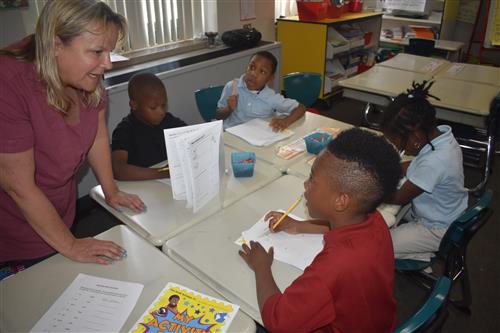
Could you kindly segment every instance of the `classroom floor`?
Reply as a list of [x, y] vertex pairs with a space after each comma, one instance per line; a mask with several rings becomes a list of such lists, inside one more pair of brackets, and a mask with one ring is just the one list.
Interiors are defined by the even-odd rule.
[[[450, 306], [450, 314], [442, 332], [468, 332], [477, 332], [486, 333], [500, 332], [500, 264], [500, 163], [497, 157], [497, 163], [493, 167], [493, 172], [487, 186], [495, 192], [491, 206], [496, 210], [490, 219], [469, 244], [467, 256], [472, 292], [472, 315], [468, 316]], [[96, 235], [120, 223], [110, 214], [98, 206], [87, 196], [78, 201], [77, 218], [72, 230], [77, 237], [87, 237]], [[395, 281], [395, 293], [398, 304], [398, 323], [402, 322], [418, 309], [424, 302], [428, 292], [417, 285], [406, 277], [397, 274]], [[318, 107], [323, 115], [356, 125], [362, 125], [364, 104], [353, 100], [339, 98], [333, 102], [329, 108]], [[465, 169], [466, 182], [469, 186], [478, 182], [479, 172], [470, 168]]]

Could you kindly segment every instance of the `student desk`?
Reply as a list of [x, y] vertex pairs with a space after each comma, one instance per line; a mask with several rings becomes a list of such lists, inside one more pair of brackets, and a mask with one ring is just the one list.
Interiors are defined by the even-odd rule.
[[[436, 76], [434, 84], [429, 92], [440, 98], [440, 102], [430, 97], [429, 102], [436, 108], [437, 118], [479, 128], [486, 129], [488, 138], [486, 144], [486, 161], [483, 172], [483, 180], [471, 191], [478, 191], [482, 189], [487, 181], [494, 152], [496, 138], [497, 116], [496, 112], [490, 113], [490, 103], [500, 92], [500, 86], [488, 85]], [[382, 106], [387, 106], [393, 98], [410, 87], [413, 81], [421, 82], [423, 80], [432, 78], [430, 74], [423, 74], [386, 67], [379, 64], [366, 72], [351, 78], [339, 82], [344, 89], [344, 96], [366, 102], [368, 111], [370, 104]]]
[[321, 115], [320, 115], [309, 112], [306, 112], [304, 116], [289, 127], [294, 133], [291, 137], [287, 139], [268, 146], [262, 147], [253, 146], [242, 139], [227, 132], [224, 133], [224, 143], [228, 146], [243, 151], [250, 151], [255, 152], [257, 158], [272, 164], [281, 171], [285, 172], [287, 167], [300, 159], [302, 155], [297, 156], [289, 160], [285, 160], [277, 155], [278, 148], [292, 142], [314, 131], [319, 128], [339, 128], [344, 129], [352, 126]]
[[[161, 246], [167, 239], [197, 223], [220, 210], [221, 206], [209, 204], [194, 215], [191, 209], [185, 209], [186, 201], [178, 201], [173, 199], [171, 186], [157, 180], [149, 180], [147, 181], [117, 181], [118, 188], [128, 193], [137, 194], [146, 205], [146, 211], [139, 213], [135, 213], [127, 209], [117, 210], [106, 204], [101, 186], [94, 187], [90, 192], [90, 196], [117, 218], [150, 242], [156, 246]], [[281, 172], [266, 162], [257, 160], [253, 177], [245, 178], [235, 178], [230, 167], [225, 176], [221, 181], [228, 184], [223, 194], [224, 198], [223, 206], [226, 207], [282, 176]], [[225, 147], [225, 164], [230, 166], [230, 156], [233, 149]]]
[[[167, 241], [163, 247], [163, 251], [170, 257], [223, 295], [232, 302], [239, 304], [245, 312], [258, 322], [262, 323], [257, 300], [254, 274], [238, 254], [240, 247], [234, 243], [241, 236], [241, 232], [252, 227], [268, 210], [287, 209], [304, 190], [302, 179], [290, 175], [286, 175], [207, 219], [201, 223]], [[290, 265], [274, 260], [272, 266], [272, 270], [278, 286], [282, 291], [303, 272]], [[307, 217], [304, 199], [293, 212], [297, 216]]]
[[442, 78], [453, 79], [471, 82], [480, 83], [491, 85], [500, 86], [500, 68], [491, 66], [469, 64], [463, 63], [450, 63], [449, 65], [441, 69], [436, 73], [435, 78]]
[[[446, 51], [446, 59], [450, 60], [452, 58], [451, 56], [453, 53], [453, 60], [457, 60], [459, 61], [462, 57], [462, 50], [465, 44], [462, 42], [446, 40], [441, 40], [439, 39], [435, 41], [434, 49], [439, 50]], [[404, 38], [400, 40], [397, 40], [389, 38], [381, 37], [379, 42], [386, 43], [395, 44], [405, 46], [409, 46], [409, 38]]]
[[[29, 268], [5, 280], [0, 283], [0, 332], [28, 332], [80, 273], [106, 278], [139, 283], [143, 284], [144, 288], [135, 307], [123, 326], [122, 331], [128, 331], [135, 323], [168, 282], [175, 282], [200, 292], [219, 298], [224, 298], [214, 291], [151, 245], [124, 226], [117, 226], [101, 234], [97, 238], [116, 242], [128, 250], [128, 257], [111, 265], [86, 264], [74, 262], [59, 254]], [[229, 331], [240, 332], [255, 332], [255, 323], [240, 310], [232, 323]]]
[[432, 58], [420, 56], [404, 53], [399, 53], [394, 57], [378, 64], [380, 66], [414, 72], [424, 74], [431, 74], [435, 73], [442, 68], [446, 66], [449, 62], [443, 59]]

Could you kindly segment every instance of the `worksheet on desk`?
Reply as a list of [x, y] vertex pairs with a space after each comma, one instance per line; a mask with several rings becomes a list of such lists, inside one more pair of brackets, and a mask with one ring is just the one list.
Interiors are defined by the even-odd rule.
[[267, 146], [290, 137], [295, 133], [289, 129], [285, 129], [279, 132], [274, 132], [272, 128], [270, 127], [270, 123], [264, 119], [256, 118], [242, 124], [231, 127], [225, 130], [228, 132], [246, 141], [250, 144], [256, 146]]
[[[302, 270], [309, 266], [315, 257], [323, 248], [323, 234], [291, 234], [284, 232], [271, 233], [269, 229], [269, 222], [265, 221], [266, 213], [258, 222], [249, 229], [242, 232], [242, 236], [234, 243], [241, 245], [250, 241], [258, 241], [267, 251], [272, 246], [274, 249], [274, 258], [279, 261], [292, 265]], [[290, 213], [288, 217], [301, 221], [302, 219]]]
[[79, 274], [71, 284], [33, 327], [31, 332], [118, 332], [135, 306], [143, 288], [142, 284], [107, 279], [83, 274]]

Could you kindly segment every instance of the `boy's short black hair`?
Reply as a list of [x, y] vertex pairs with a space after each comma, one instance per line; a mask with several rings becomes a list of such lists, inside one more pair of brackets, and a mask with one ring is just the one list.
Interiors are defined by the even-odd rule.
[[144, 91], [157, 89], [165, 91], [165, 87], [163, 83], [157, 76], [152, 73], [146, 72], [141, 72], [131, 76], [133, 77], [129, 80], [128, 87], [128, 94], [130, 100], [136, 100]]
[[251, 57], [259, 56], [265, 58], [270, 61], [271, 65], [271, 69], [272, 73], [270, 74], [275, 74], [277, 68], [278, 62], [278, 61], [274, 55], [270, 52], [266, 51], [260, 51], [256, 53]]
[[327, 150], [338, 159], [344, 162], [334, 170], [331, 170], [330, 174], [336, 174], [338, 179], [332, 179], [332, 183], [340, 187], [340, 190], [349, 194], [358, 199], [359, 206], [361, 213], [368, 213], [373, 211], [383, 202], [384, 198], [394, 192], [402, 175], [402, 169], [400, 163], [400, 156], [394, 148], [383, 136], [375, 134], [366, 130], [362, 130], [358, 128], [353, 128], [342, 132], [333, 140], [329, 143]]
[[171, 295], [168, 299], [169, 303], [173, 298], [181, 299], [179, 298], [181, 297], [175, 294], [173, 295]]

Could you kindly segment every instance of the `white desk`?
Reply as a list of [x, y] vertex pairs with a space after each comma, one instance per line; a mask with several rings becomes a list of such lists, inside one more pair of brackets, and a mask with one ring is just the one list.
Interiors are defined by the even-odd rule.
[[[184, 269], [175, 263], [158, 250], [124, 226], [117, 226], [101, 234], [96, 238], [110, 240], [119, 244], [128, 250], [128, 258], [108, 266], [93, 264], [85, 264], [74, 262], [61, 255], [57, 255], [48, 259], [21, 272], [12, 277], [0, 282], [0, 332], [28, 332], [72, 282], [79, 273], [83, 273], [100, 277], [139, 283], [145, 285], [142, 293], [133, 311], [123, 326], [122, 331], [128, 331], [168, 282], [176, 282], [192, 289], [218, 298], [222, 297]], [[239, 310], [229, 329], [233, 332], [255, 332], [255, 322]]]
[[376, 64], [379, 66], [387, 67], [401, 70], [414, 72], [422, 74], [434, 74], [440, 69], [450, 63], [447, 60], [434, 58], [425, 57], [403, 53], [399, 53], [394, 57], [383, 62]]
[[460, 80], [469, 82], [480, 83], [491, 85], [500, 86], [500, 68], [491, 66], [469, 64], [463, 63], [451, 63], [447, 66], [442, 68], [435, 76], [437, 78], [443, 78]]
[[[293, 176], [286, 175], [257, 191], [197, 225], [167, 241], [162, 250], [176, 261], [223, 295], [232, 302], [239, 304], [244, 311], [257, 321], [262, 323], [257, 301], [254, 274], [238, 254], [239, 246], [233, 242], [240, 237], [242, 231], [252, 227], [268, 210], [285, 209], [304, 191], [303, 180]], [[272, 270], [278, 286], [283, 291], [288, 285], [302, 273], [299, 269], [287, 264], [274, 260]], [[306, 217], [306, 210], [303, 200], [294, 211], [296, 215]]]
[[[497, 114], [490, 112], [490, 103], [500, 92], [500, 86], [490, 85], [435, 76], [435, 82], [430, 91], [434, 96], [440, 97], [440, 102], [430, 98], [429, 102], [435, 106], [437, 118], [472, 126], [479, 128], [486, 129], [488, 138], [484, 144], [486, 148], [486, 160], [483, 172], [483, 180], [471, 191], [480, 191], [486, 183], [489, 176], [491, 164], [493, 158], [496, 138]], [[339, 82], [344, 89], [344, 96], [366, 102], [368, 111], [370, 104], [382, 106], [387, 106], [393, 98], [411, 86], [412, 81], [420, 82], [425, 79], [432, 79], [430, 74], [423, 74], [391, 68], [378, 64], [366, 72], [351, 78]]]
[[[453, 60], [459, 61], [461, 59], [462, 49], [464, 48], [465, 44], [462, 42], [446, 40], [434, 40], [435, 42], [434, 48], [440, 50], [446, 51], [447, 54], [446, 59], [451, 59], [451, 54], [455, 55]], [[409, 38], [404, 38], [400, 40], [391, 39], [391, 38], [380, 37], [380, 42], [388, 43], [393, 44], [405, 46], [409, 46]]]
[[[161, 246], [167, 239], [199, 222], [221, 209], [220, 204], [209, 205], [194, 215], [191, 210], [185, 208], [186, 202], [173, 200], [171, 187], [157, 180], [147, 181], [117, 181], [120, 190], [138, 195], [146, 205], [146, 212], [135, 213], [127, 209], [117, 210], [106, 204], [101, 186], [94, 187], [90, 192], [90, 196], [121, 221], [156, 246]], [[281, 172], [266, 162], [257, 160], [253, 177], [243, 178], [235, 178], [230, 167], [230, 153], [235, 150], [226, 147], [225, 152], [225, 163], [229, 168], [222, 182], [227, 185], [223, 195], [224, 199], [223, 206], [226, 207], [282, 176]]]
[[289, 143], [314, 131], [319, 128], [339, 128], [344, 129], [351, 125], [320, 115], [309, 112], [306, 112], [304, 116], [289, 127], [295, 133], [289, 138], [270, 146], [262, 147], [257, 147], [248, 143], [242, 139], [227, 132], [224, 132], [224, 143], [228, 146], [232, 147], [241, 151], [250, 151], [255, 152], [257, 158], [272, 164], [281, 171], [285, 172], [288, 166], [296, 162], [302, 155], [297, 156], [289, 160], [286, 160], [276, 155], [278, 148]]

